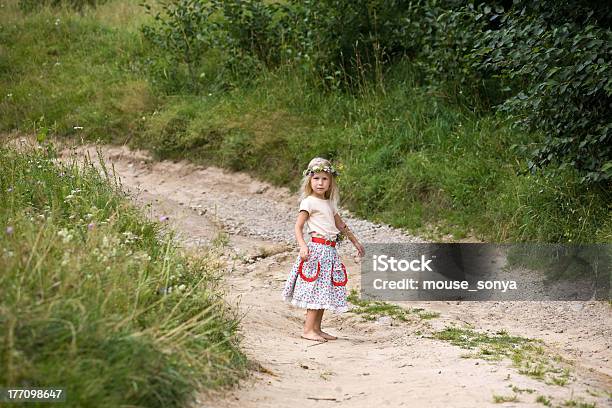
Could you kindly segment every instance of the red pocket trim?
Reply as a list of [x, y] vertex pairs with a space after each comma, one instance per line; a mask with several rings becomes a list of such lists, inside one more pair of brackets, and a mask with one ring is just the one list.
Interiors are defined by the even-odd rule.
[[317, 279], [320, 273], [320, 264], [321, 263], [317, 262], [317, 273], [311, 278], [306, 277], [303, 273], [302, 270], [304, 260], [301, 260], [298, 270], [300, 277], [304, 280], [308, 282], [312, 282]]
[[333, 269], [332, 272], [332, 284], [335, 286], [344, 286], [346, 285], [348, 280], [348, 276], [346, 270], [346, 269], [343, 263], [341, 263], [341, 265], [344, 275], [344, 279], [342, 282], [338, 282], [334, 281], [333, 276]]

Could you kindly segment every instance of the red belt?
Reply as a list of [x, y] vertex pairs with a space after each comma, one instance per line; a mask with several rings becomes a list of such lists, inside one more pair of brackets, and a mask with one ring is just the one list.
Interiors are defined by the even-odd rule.
[[334, 241], [327, 240], [322, 238], [314, 237], [312, 237], [311, 241], [313, 242], [322, 244], [334, 247], [336, 246], [336, 242]]

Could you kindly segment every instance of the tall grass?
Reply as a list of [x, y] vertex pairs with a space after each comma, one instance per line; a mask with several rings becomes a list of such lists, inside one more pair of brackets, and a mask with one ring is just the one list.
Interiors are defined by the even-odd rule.
[[76, 164], [56, 164], [52, 145], [43, 145], [32, 151], [20, 151], [0, 146], [0, 359], [0, 384], [21, 387], [66, 387], [67, 406], [117, 406], [178, 407], [190, 400], [197, 389], [232, 384], [245, 370], [246, 360], [237, 347], [237, 318], [224, 304], [218, 282], [220, 265], [213, 251], [195, 257], [181, 254], [171, 236], [161, 237], [159, 224], [146, 220], [124, 197], [111, 174], [100, 176], [90, 161], [82, 169]]
[[[159, 158], [183, 158], [249, 172], [272, 183], [297, 187], [302, 168], [313, 156], [321, 155], [343, 163], [346, 170], [340, 180], [344, 205], [362, 217], [399, 226], [434, 239], [451, 234], [455, 239], [470, 235], [493, 241], [612, 242], [611, 192], [580, 185], [578, 176], [571, 170], [547, 177], [525, 173], [526, 159], [517, 148], [540, 140], [542, 136], [514, 131], [506, 119], [479, 110], [474, 111], [459, 87], [427, 83], [417, 63], [407, 60], [382, 73], [374, 85], [362, 80], [356, 92], [322, 91], [316, 80], [295, 66], [283, 65], [277, 70], [252, 73], [246, 81], [224, 78], [217, 49], [202, 61], [202, 94], [196, 95], [181, 93], [180, 76], [152, 71], [158, 56], [141, 38], [131, 21], [146, 22], [145, 12], [133, 3], [111, 1], [81, 16], [67, 11], [48, 10], [25, 16], [6, 10], [1, 12], [8, 23], [2, 25], [0, 83], [11, 96], [0, 96], [0, 130], [48, 131], [67, 136], [129, 143], [152, 150]], [[122, 13], [112, 12], [120, 4]]]

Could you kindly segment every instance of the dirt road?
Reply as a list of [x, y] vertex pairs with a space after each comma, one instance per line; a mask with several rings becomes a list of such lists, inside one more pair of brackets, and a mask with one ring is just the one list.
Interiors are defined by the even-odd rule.
[[[200, 407], [338, 407], [406, 406], [419, 407], [544, 406], [541, 401], [560, 407], [569, 401], [593, 404], [598, 407], [612, 406], [612, 335], [612, 310], [606, 302], [411, 302], [404, 306], [440, 312], [438, 319], [422, 320], [415, 316], [406, 323], [384, 318], [366, 322], [359, 314], [325, 315], [323, 327], [340, 339], [321, 344], [299, 339], [304, 312], [290, 307], [281, 300], [282, 285], [297, 254], [292, 235], [298, 199], [287, 190], [267, 185], [244, 174], [227, 172], [217, 168], [203, 168], [184, 162], [155, 162], [146, 153], [106, 146], [100, 149], [135, 200], [154, 218], [167, 217], [183, 243], [194, 248], [208, 244], [223, 230], [230, 235], [227, 250], [227, 299], [244, 313], [241, 329], [245, 353], [264, 368], [225, 394], [199, 395]], [[544, 340], [546, 354], [560, 356], [569, 373], [567, 385], [555, 385], [520, 373], [510, 360], [492, 361], [464, 357], [467, 350], [433, 337], [433, 333], [454, 325], [485, 333], [506, 329], [510, 334]], [[415, 241], [419, 239], [392, 228], [357, 219], [343, 211], [345, 217], [362, 242]], [[349, 270], [349, 288], [358, 287], [359, 265], [355, 263], [353, 247], [345, 246], [339, 250]], [[80, 155], [87, 151], [95, 158], [95, 147], [86, 146], [62, 152], [65, 158], [73, 154]]]

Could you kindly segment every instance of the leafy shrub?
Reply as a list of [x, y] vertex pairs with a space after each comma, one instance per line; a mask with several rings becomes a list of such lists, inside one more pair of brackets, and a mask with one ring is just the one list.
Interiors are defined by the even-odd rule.
[[578, 169], [584, 182], [591, 183], [612, 181], [612, 173], [612, 65], [610, 58], [612, 51], [612, 31], [608, 28], [598, 27], [592, 9], [584, 22], [568, 21], [556, 23], [550, 21], [555, 14], [529, 13], [529, 8], [523, 1], [500, 18], [501, 29], [485, 31], [475, 49], [473, 66], [500, 79], [509, 86], [512, 95], [499, 106], [500, 110], [517, 118], [517, 123], [533, 131], [543, 131], [546, 136], [544, 142], [533, 151], [529, 166], [531, 170], [552, 165], [562, 168], [568, 166]]
[[162, 53], [162, 58], [168, 58], [167, 63], [162, 65], [176, 68], [181, 63], [187, 68], [190, 85], [193, 90], [198, 89], [198, 78], [197, 67], [202, 61], [205, 54], [215, 43], [215, 35], [218, 27], [211, 17], [217, 8], [213, 2], [199, 0], [184, 0], [166, 1], [158, 0], [159, 10], [154, 13], [150, 4], [143, 4], [148, 13], [154, 16], [155, 25], [143, 25], [141, 29], [144, 37], [157, 47]]
[[312, 59], [313, 71], [323, 78], [327, 84], [336, 87], [342, 84], [353, 85], [368, 80], [381, 80], [382, 66], [391, 61], [392, 57], [403, 53], [414, 44], [407, 45], [404, 39], [405, 16], [413, 6], [410, 2], [391, 0], [342, 0], [300, 1], [293, 0], [287, 14], [291, 17], [297, 29], [293, 36], [298, 51]]
[[278, 50], [281, 42], [282, 34], [277, 24], [283, 18], [281, 5], [274, 3], [265, 3], [259, 0], [230, 0], [216, 2], [222, 17], [220, 21], [221, 27], [224, 33], [224, 46], [234, 57], [250, 55], [254, 58], [270, 66], [276, 65], [280, 62]]

